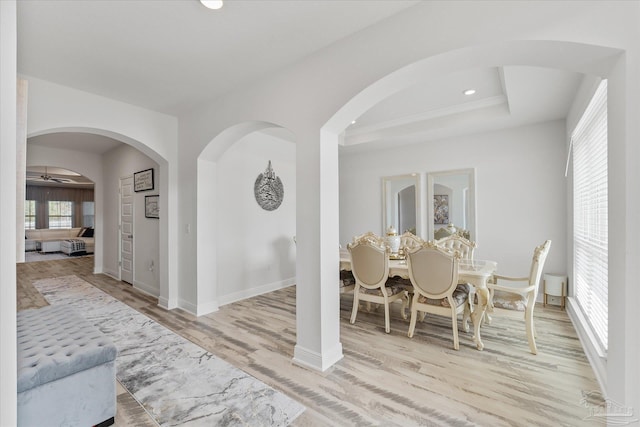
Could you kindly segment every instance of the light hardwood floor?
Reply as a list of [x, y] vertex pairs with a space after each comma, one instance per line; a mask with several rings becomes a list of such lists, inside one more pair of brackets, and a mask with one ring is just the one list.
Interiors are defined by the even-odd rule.
[[157, 306], [157, 300], [105, 275], [93, 275], [93, 258], [79, 258], [66, 260], [18, 264], [18, 310], [48, 304], [31, 284], [34, 280], [75, 274], [253, 376], [294, 398], [308, 408], [295, 422], [295, 426], [347, 426], [351, 425], [418, 426], [565, 426], [602, 425], [588, 419], [596, 407], [603, 404], [595, 378], [570, 321], [565, 312], [555, 307], [537, 307], [535, 317], [539, 355], [530, 355], [522, 318], [495, 316], [492, 324], [482, 328], [485, 351], [475, 350], [471, 334], [460, 332], [460, 351], [453, 350], [450, 321], [433, 315], [417, 325], [414, 339], [407, 338], [408, 321], [402, 320], [399, 314], [400, 304], [393, 304], [391, 334], [384, 334], [384, 314], [360, 312], [354, 325], [349, 324], [352, 295], [341, 295], [341, 336], [344, 358], [323, 374], [292, 364], [293, 350], [296, 342], [295, 286], [221, 307], [218, 312], [197, 318], [179, 309], [167, 311]]

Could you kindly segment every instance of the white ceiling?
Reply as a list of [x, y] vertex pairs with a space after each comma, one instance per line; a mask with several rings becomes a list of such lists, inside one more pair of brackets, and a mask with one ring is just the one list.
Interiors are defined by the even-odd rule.
[[30, 145], [43, 146], [60, 149], [82, 151], [101, 155], [121, 144], [120, 142], [108, 137], [94, 134], [65, 132], [54, 133], [31, 137], [28, 142]]
[[[344, 1], [326, 0], [226, 1], [222, 9], [215, 11], [204, 8], [197, 0], [129, 1], [42, 1], [20, 0], [18, 4], [18, 72], [172, 115], [179, 115], [207, 101], [300, 60], [318, 50], [417, 3], [413, 1]], [[564, 118], [582, 78], [580, 74], [529, 67], [496, 67], [462, 71], [401, 92], [378, 104], [359, 118], [345, 133], [345, 146], [358, 149], [389, 143], [410, 143]], [[30, 143], [101, 153], [112, 148], [107, 138], [82, 135], [77, 139], [68, 133], [30, 138]], [[478, 93], [469, 97], [462, 95], [462, 90], [474, 87]]]
[[61, 168], [46, 166], [28, 166], [26, 170], [26, 180], [28, 185], [43, 186], [60, 186], [82, 188], [93, 188], [93, 182], [84, 176], [69, 170]]
[[[345, 145], [355, 149], [370, 148], [372, 144], [406, 144], [512, 127], [565, 118], [583, 78], [582, 74], [552, 69], [516, 66], [464, 70], [405, 90], [381, 102], [362, 115], [345, 132]], [[470, 96], [463, 95], [463, 90], [474, 88], [477, 92]]]
[[344, 1], [316, 1], [308, 0], [286, 1], [250, 1], [228, 0], [220, 10], [207, 10], [197, 0], [57, 1], [41, 1], [21, 0], [18, 4], [18, 69], [22, 73], [102, 95], [172, 115], [176, 115], [239, 86], [300, 60], [312, 53], [418, 2], [414, 1]]

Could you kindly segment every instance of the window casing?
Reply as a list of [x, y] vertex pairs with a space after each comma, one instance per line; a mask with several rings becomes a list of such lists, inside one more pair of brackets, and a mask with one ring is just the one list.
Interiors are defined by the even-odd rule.
[[572, 135], [573, 161], [573, 211], [574, 291], [577, 302], [584, 315], [601, 351], [606, 354], [608, 346], [608, 178], [607, 155], [608, 144], [607, 133], [607, 80], [602, 80]]
[[25, 200], [25, 229], [36, 229], [36, 200]]
[[94, 227], [95, 215], [95, 205], [93, 201], [86, 201], [82, 203], [82, 213], [83, 217], [82, 226], [87, 227]]

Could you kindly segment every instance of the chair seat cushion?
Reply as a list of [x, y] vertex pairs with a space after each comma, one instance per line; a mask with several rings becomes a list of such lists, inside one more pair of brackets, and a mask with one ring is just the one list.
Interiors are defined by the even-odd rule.
[[526, 298], [518, 294], [503, 291], [495, 290], [493, 300], [493, 306], [499, 308], [518, 311], [525, 311], [527, 302]]
[[[457, 308], [461, 305], [467, 300], [470, 290], [470, 285], [466, 283], [458, 284], [452, 295], [453, 300]], [[451, 307], [447, 298], [438, 299], [434, 299], [428, 298], [421, 294], [418, 298], [418, 302], [423, 304], [436, 305], [440, 305], [444, 307]]]
[[386, 283], [387, 288], [394, 286], [396, 287], [400, 287], [407, 291], [411, 293], [413, 293], [413, 286], [410, 280], [411, 279], [406, 279], [399, 277], [395, 276], [393, 277], [389, 277]]
[[[387, 289], [387, 296], [392, 296], [404, 292], [405, 288], [399, 285], [388, 285], [384, 287]], [[376, 289], [368, 289], [360, 286], [360, 293], [371, 295], [383, 296], [382, 292], [380, 288]]]
[[343, 287], [355, 285], [355, 279], [351, 271], [341, 270], [340, 273], [340, 287]]

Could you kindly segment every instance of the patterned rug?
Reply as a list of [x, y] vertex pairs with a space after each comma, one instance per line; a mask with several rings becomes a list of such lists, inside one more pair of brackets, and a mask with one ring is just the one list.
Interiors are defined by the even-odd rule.
[[304, 406], [231, 365], [86, 282], [74, 275], [56, 278], [37, 281], [33, 284], [51, 304], [64, 304], [74, 308], [81, 315], [94, 324], [115, 343], [119, 351], [116, 361], [118, 380], [145, 408], [160, 426], [286, 426], [304, 411]]

